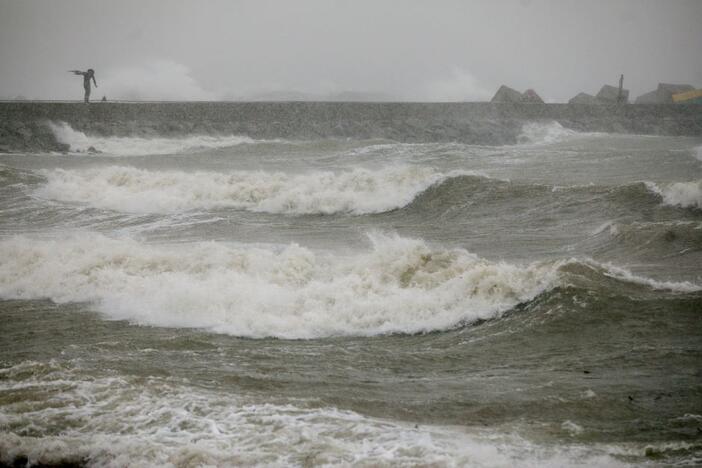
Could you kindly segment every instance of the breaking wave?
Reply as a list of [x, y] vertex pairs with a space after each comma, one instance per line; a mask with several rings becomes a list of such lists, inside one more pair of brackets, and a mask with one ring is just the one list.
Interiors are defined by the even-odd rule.
[[638, 276], [613, 265], [573, 259], [520, 266], [502, 262], [491, 262], [461, 249], [434, 249], [422, 241], [380, 234], [370, 234], [371, 250], [344, 256], [312, 251], [295, 244], [279, 247], [243, 246], [207, 242], [184, 245], [148, 245], [129, 239], [112, 239], [96, 233], [77, 233], [63, 239], [51, 240], [17, 237], [0, 242], [0, 297], [11, 299], [50, 299], [57, 303], [90, 302], [109, 318], [128, 320], [139, 324], [170, 327], [202, 328], [221, 333], [254, 338], [271, 337], [306, 339], [333, 336], [367, 336], [396, 333], [419, 333], [452, 329], [479, 320], [496, 318], [512, 308], [562, 284], [562, 274], [592, 276], [597, 283], [610, 278], [648, 288], [685, 292], [699, 291], [701, 287], [688, 283], [660, 282]]
[[167, 213], [197, 209], [228, 208], [279, 214], [329, 214], [340, 213], [363, 214], [384, 212], [405, 206], [427, 188], [448, 178], [469, 174], [464, 171], [442, 173], [430, 168], [411, 166], [388, 167], [379, 170], [359, 169], [342, 172], [316, 172], [301, 174], [255, 171], [239, 171], [226, 174], [214, 172], [150, 171], [127, 167], [112, 166], [79, 170], [58, 169], [44, 172], [48, 182], [35, 193], [40, 197], [67, 202], [84, 203], [97, 208], [136, 213]]
[[570, 274], [572, 279], [578, 280], [582, 278], [583, 272], [587, 273], [583, 276], [592, 276], [597, 283], [603, 278], [610, 278], [618, 282], [622, 285], [626, 284], [635, 286], [648, 288], [653, 290], [666, 291], [677, 293], [693, 293], [702, 291], [702, 286], [688, 281], [661, 281], [635, 274], [626, 269], [613, 264], [609, 262], [599, 262], [589, 258], [584, 260], [572, 259], [568, 260], [561, 263], [561, 271]]
[[449, 329], [481, 319], [493, 318], [555, 286], [558, 274], [555, 265], [520, 266], [486, 261], [464, 250], [433, 249], [422, 241], [378, 234], [371, 235], [372, 250], [358, 254], [342, 256], [314, 252], [294, 244], [279, 248], [233, 246], [211, 243], [198, 243], [187, 246], [147, 245], [131, 240], [119, 240], [92, 233], [80, 233], [61, 240], [45, 240], [17, 237], [0, 242], [0, 297], [21, 299], [48, 298], [58, 303], [90, 302], [110, 318], [157, 326], [202, 328], [238, 336], [300, 338], [352, 335], [366, 336], [393, 333], [415, 333]]
[[543, 145], [556, 143], [576, 137], [600, 135], [596, 133], [581, 133], [564, 127], [559, 123], [555, 121], [535, 121], [524, 124], [517, 139], [518, 143], [522, 144]]
[[661, 187], [653, 182], [646, 182], [646, 186], [648, 190], [661, 196], [664, 203], [673, 206], [678, 206], [684, 208], [693, 208], [702, 209], [702, 179], [695, 181], [674, 183]]
[[108, 137], [87, 135], [82, 132], [75, 130], [68, 124], [64, 122], [54, 123], [48, 123], [58, 142], [69, 145], [70, 151], [86, 153], [90, 152], [121, 156], [138, 156], [181, 153], [187, 151], [228, 147], [248, 143], [257, 142], [249, 137], [232, 135], [227, 136], [201, 135], [193, 135], [182, 137], [169, 138], [163, 137], [122, 137], [112, 136]]

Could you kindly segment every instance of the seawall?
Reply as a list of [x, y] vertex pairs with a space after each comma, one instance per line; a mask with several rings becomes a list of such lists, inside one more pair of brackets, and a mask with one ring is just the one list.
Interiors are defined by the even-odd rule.
[[256, 138], [313, 139], [320, 138], [381, 138], [409, 142], [432, 141], [454, 141], [479, 144], [508, 144], [516, 142], [523, 122], [538, 120], [555, 120], [565, 127], [580, 131], [591, 131], [664, 135], [702, 136], [702, 105], [606, 105], [451, 103], [347, 103], [325, 102], [185, 102], [129, 103], [96, 102], [88, 105], [76, 102], [0, 102], [0, 151], [63, 150], [46, 125], [46, 121], [65, 121], [78, 131], [108, 136], [166, 136], [188, 134], [241, 134]]

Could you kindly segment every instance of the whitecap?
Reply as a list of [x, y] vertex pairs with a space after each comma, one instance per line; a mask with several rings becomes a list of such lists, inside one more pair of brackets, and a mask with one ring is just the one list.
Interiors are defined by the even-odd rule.
[[115, 239], [93, 233], [77, 233], [60, 239], [39, 239], [22, 236], [0, 241], [0, 297], [20, 299], [48, 298], [58, 303], [89, 302], [107, 317], [146, 325], [201, 328], [232, 335], [249, 337], [312, 338], [349, 335], [366, 336], [393, 333], [418, 333], [449, 329], [481, 319], [491, 319], [555, 286], [558, 279], [557, 266], [536, 264], [524, 266], [488, 261], [461, 249], [431, 248], [424, 241], [380, 234], [370, 234], [371, 249], [345, 256], [313, 251], [295, 244], [279, 247], [232, 245], [208, 242], [172, 245], [143, 244], [131, 239]]
[[93, 152], [97, 154], [103, 153], [108, 155], [125, 156], [137, 156], [181, 153], [187, 151], [228, 147], [248, 143], [255, 143], [256, 141], [246, 136], [228, 135], [191, 135], [179, 137], [135, 137], [101, 136], [91, 135], [75, 130], [66, 122], [48, 123], [58, 142], [69, 145], [70, 151], [84, 153]]
[[449, 178], [475, 174], [463, 171], [440, 172], [428, 167], [410, 166], [392, 166], [374, 170], [359, 168], [340, 172], [320, 171], [298, 174], [279, 172], [249, 171], [219, 172], [149, 171], [131, 167], [112, 166], [86, 169], [57, 169], [44, 171], [47, 182], [35, 192], [38, 197], [52, 200], [81, 203], [97, 208], [134, 213], [170, 213], [198, 209], [230, 208], [277, 214], [328, 214], [341, 213], [364, 214], [385, 212], [406, 206], [418, 195], [431, 186]]
[[520, 144], [537, 145], [545, 145], [557, 143], [578, 137], [596, 136], [603, 135], [602, 133], [588, 132], [580, 132], [564, 127], [557, 121], [534, 121], [523, 124], [522, 128], [517, 140]]
[[660, 186], [652, 182], [644, 182], [648, 190], [661, 196], [665, 204], [673, 206], [677, 206], [685, 208], [693, 208], [702, 209], [702, 180], [686, 182], [678, 182]]

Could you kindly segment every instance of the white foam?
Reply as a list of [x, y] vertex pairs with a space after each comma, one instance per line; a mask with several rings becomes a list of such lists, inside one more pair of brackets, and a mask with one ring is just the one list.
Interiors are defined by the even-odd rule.
[[401, 150], [405, 148], [414, 146], [418, 146], [418, 144], [396, 143], [379, 143], [375, 144], [372, 144], [356, 148], [350, 151], [349, 150], [349, 155], [365, 155], [375, 153], [380, 153], [392, 150], [395, 152], [401, 152]]
[[[31, 464], [56, 464], [67, 461], [86, 462], [91, 466], [111, 467], [132, 466], [177, 467], [206, 466], [302, 466], [306, 465], [377, 466], [464, 466], [487, 467], [521, 466], [528, 467], [624, 466], [611, 455], [619, 453], [618, 447], [549, 446], [536, 444], [516, 435], [480, 429], [450, 426], [414, 425], [385, 419], [373, 418], [349, 411], [302, 401], [269, 401], [209, 390], [174, 379], [84, 376], [75, 368], [55, 363], [25, 362], [1, 372], [0, 388], [8, 381], [24, 380], [41, 396], [4, 405], [0, 418], [0, 461], [10, 464], [18, 457], [26, 456]], [[31, 428], [31, 436], [10, 432], [14, 428]]]
[[321, 214], [346, 213], [359, 214], [384, 212], [406, 206], [419, 194], [434, 184], [451, 177], [473, 173], [463, 172], [442, 173], [430, 168], [414, 166], [392, 166], [377, 170], [357, 169], [341, 172], [314, 172], [301, 174], [255, 171], [219, 172], [148, 171], [129, 167], [113, 166], [75, 170], [57, 169], [43, 172], [48, 182], [36, 192], [39, 197], [62, 201], [83, 203], [93, 207], [139, 213], [167, 213], [198, 209], [229, 208], [280, 214]]
[[679, 282], [675, 281], [659, 281], [649, 278], [636, 275], [625, 269], [611, 264], [605, 264], [608, 275], [617, 279], [633, 283], [647, 286], [653, 289], [662, 290], [667, 290], [677, 292], [696, 292], [702, 290], [702, 286], [686, 281]]
[[86, 153], [91, 147], [101, 153], [120, 156], [134, 156], [168, 154], [181, 153], [187, 151], [228, 147], [246, 143], [256, 143], [249, 137], [231, 135], [227, 136], [201, 135], [194, 135], [173, 138], [157, 137], [150, 138], [138, 137], [107, 137], [87, 135], [70, 127], [70, 125], [64, 122], [55, 123], [49, 122], [49, 126], [58, 142], [70, 145], [70, 151]]
[[673, 206], [679, 206], [685, 208], [693, 208], [702, 209], [702, 179], [689, 182], [679, 182], [666, 185], [662, 187], [652, 182], [645, 182], [647, 189], [661, 196], [664, 203]]
[[569, 420], [567, 420], [562, 423], [561, 427], [564, 431], [568, 432], [571, 437], [580, 436], [585, 430], [579, 425]]
[[579, 135], [583, 135], [573, 130], [565, 128], [559, 123], [555, 121], [542, 122], [541, 120], [536, 122], [529, 122], [523, 125], [520, 135], [518, 137], [518, 141], [523, 144], [530, 144], [539, 145], [556, 143]]
[[211, 242], [172, 245], [149, 245], [126, 239], [114, 239], [91, 233], [77, 233], [62, 239], [52, 240], [18, 237], [0, 241], [0, 296], [6, 298], [48, 298], [56, 302], [91, 302], [106, 316], [142, 324], [171, 327], [195, 327], [238, 336], [300, 338], [352, 335], [364, 336], [391, 333], [415, 333], [449, 329], [466, 322], [492, 318], [556, 285], [558, 274], [555, 265], [520, 266], [489, 262], [463, 250], [432, 249], [423, 241], [376, 234], [370, 236], [371, 250], [345, 256], [314, 252], [294, 244], [281, 248], [225, 245]]
[[579, 259], [571, 259], [563, 263], [563, 265], [570, 264], [577, 264], [586, 265], [594, 269], [601, 270], [604, 275], [617, 280], [634, 284], [645, 286], [655, 290], [663, 290], [686, 293], [702, 291], [702, 286], [688, 281], [676, 282], [678, 281], [660, 281], [634, 274], [630, 271], [622, 267], [606, 262], [598, 262], [592, 259], [581, 260]]

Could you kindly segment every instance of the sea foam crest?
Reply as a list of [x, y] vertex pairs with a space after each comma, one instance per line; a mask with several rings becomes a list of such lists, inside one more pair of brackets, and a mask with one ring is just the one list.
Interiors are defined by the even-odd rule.
[[120, 137], [112, 136], [108, 137], [87, 135], [82, 132], [75, 130], [68, 124], [64, 122], [49, 122], [48, 125], [59, 142], [69, 145], [71, 151], [78, 152], [89, 152], [91, 147], [96, 151], [110, 155], [125, 156], [138, 156], [147, 155], [170, 154], [201, 149], [209, 149], [227, 147], [247, 143], [255, 143], [255, 140], [245, 136], [228, 135], [230, 136], [194, 135], [173, 138], [157, 137], [150, 138], [138, 137]]
[[524, 144], [550, 144], [559, 142], [580, 134], [573, 130], [565, 128], [559, 123], [555, 121], [550, 121], [546, 122], [540, 121], [530, 122], [523, 125], [519, 136], [518, 137], [518, 142]]
[[679, 182], [666, 185], [662, 187], [652, 182], [646, 182], [646, 187], [651, 191], [661, 196], [664, 203], [673, 206], [679, 206], [685, 208], [693, 208], [702, 209], [702, 179], [689, 182]]
[[150, 171], [127, 167], [112, 166], [77, 170], [57, 169], [43, 172], [48, 182], [36, 192], [36, 196], [60, 201], [83, 203], [97, 208], [136, 213], [166, 213], [202, 209], [229, 208], [280, 214], [322, 214], [345, 213], [359, 214], [384, 212], [406, 206], [419, 194], [431, 186], [448, 178], [472, 173], [461, 171], [442, 173], [430, 168], [414, 166], [393, 166], [375, 170], [359, 168], [341, 172], [321, 171], [299, 174], [257, 171], [216, 172]]
[[92, 233], [79, 233], [63, 239], [51, 240], [16, 237], [0, 242], [0, 297], [21, 299], [48, 298], [58, 303], [91, 302], [108, 317], [156, 326], [201, 328], [237, 336], [256, 337], [308, 338], [351, 335], [364, 336], [392, 333], [414, 333], [448, 329], [477, 320], [497, 317], [517, 304], [529, 300], [557, 284], [558, 272], [554, 264], [522, 266], [486, 261], [462, 249], [448, 250], [431, 248], [422, 241], [379, 234], [370, 235], [371, 250], [347, 256], [317, 253], [294, 244], [279, 248], [225, 245], [211, 242], [172, 246], [143, 244], [127, 239], [115, 239]]
[[655, 290], [666, 290], [675, 292], [688, 293], [702, 291], [702, 286], [688, 281], [660, 281], [634, 274], [626, 269], [610, 263], [602, 263], [589, 259], [581, 263], [602, 270], [604, 275], [621, 281], [639, 285], [643, 285]]

